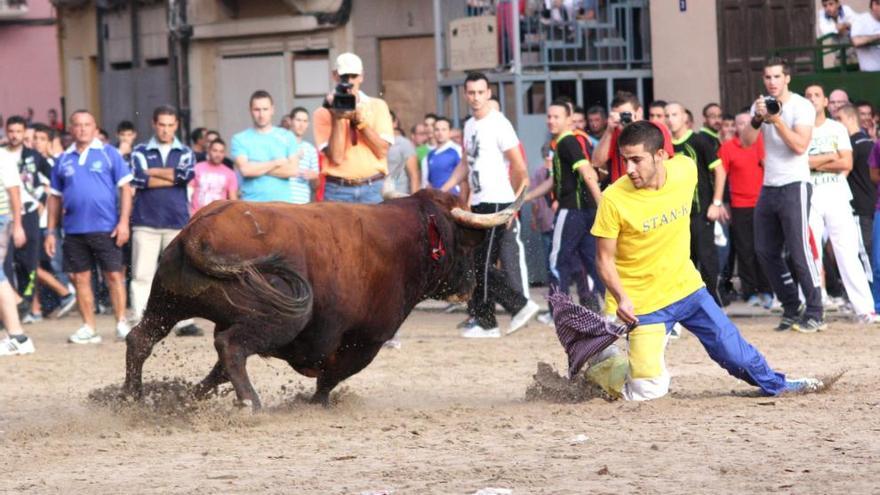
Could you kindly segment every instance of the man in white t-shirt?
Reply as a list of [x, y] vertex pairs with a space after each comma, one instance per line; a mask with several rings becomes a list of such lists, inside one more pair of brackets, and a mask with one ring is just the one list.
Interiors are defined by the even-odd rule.
[[[853, 163], [852, 147], [846, 127], [836, 121], [827, 118], [825, 113], [828, 103], [824, 88], [816, 83], [805, 88], [805, 96], [813, 105], [816, 111], [816, 119], [808, 152], [813, 188], [809, 223], [817, 245], [822, 246], [826, 233], [831, 243], [837, 264], [848, 297], [854, 309], [858, 323], [866, 324], [880, 323], [874, 312], [874, 303], [868, 282], [866, 272], [859, 258], [860, 249], [859, 232], [850, 202], [852, 195], [846, 176], [852, 169]], [[823, 249], [819, 248], [819, 267], [821, 263]]]
[[[470, 203], [472, 211], [479, 213], [491, 213], [499, 211], [516, 200], [516, 191], [528, 186], [527, 170], [520, 149], [518, 137], [510, 122], [499, 112], [492, 109], [488, 102], [492, 95], [487, 77], [480, 73], [470, 73], [465, 80], [465, 94], [473, 116], [465, 125], [464, 132], [465, 157], [442, 187], [443, 191], [449, 191], [468, 176], [471, 194]], [[468, 305], [468, 313], [474, 321], [464, 329], [463, 336], [471, 338], [501, 337], [495, 314], [495, 303], [499, 303], [514, 316], [507, 334], [520, 330], [538, 312], [539, 306], [511, 286], [509, 279], [496, 265], [500, 251], [500, 241], [504, 231], [503, 227], [495, 227], [487, 232], [484, 242], [477, 250], [475, 257], [475, 267], [477, 274], [477, 284]], [[508, 228], [518, 228], [516, 218]]]
[[[818, 271], [813, 259], [809, 242], [809, 222], [810, 199], [812, 189], [809, 159], [807, 155], [815, 119], [815, 109], [809, 101], [799, 95], [789, 91], [790, 68], [783, 59], [774, 57], [767, 61], [763, 70], [763, 80], [767, 93], [776, 100], [769, 105], [764, 96], [759, 96], [752, 106], [753, 120], [740, 137], [744, 146], [751, 146], [763, 133], [765, 152], [763, 185], [755, 210], [755, 244], [757, 257], [776, 295], [783, 307], [783, 316], [776, 329], [780, 331], [793, 329], [805, 333], [811, 333], [825, 328]], [[806, 307], [802, 312], [795, 278], [806, 299]], [[794, 272], [794, 277], [783, 255], [783, 247], [787, 250]]]
[[819, 36], [824, 36], [830, 34], [834, 34], [843, 41], [847, 38], [853, 21], [858, 14], [852, 8], [847, 5], [842, 5], [840, 0], [821, 0], [822, 8], [817, 10], [817, 29]]
[[860, 68], [863, 71], [880, 71], [880, 43], [876, 43], [880, 40], [880, 0], [870, 0], [868, 11], [856, 17], [852, 25], [851, 32], [851, 36], [854, 47], [855, 45]]

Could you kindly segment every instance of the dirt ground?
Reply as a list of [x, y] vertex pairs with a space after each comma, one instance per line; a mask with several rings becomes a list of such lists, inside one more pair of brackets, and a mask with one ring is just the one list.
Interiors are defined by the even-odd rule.
[[[470, 494], [487, 487], [506, 488], [514, 494], [661, 493], [880, 493], [880, 389], [877, 385], [880, 331], [835, 321], [827, 332], [811, 335], [772, 332], [775, 318], [736, 318], [746, 336], [764, 352], [772, 365], [794, 376], [846, 372], [835, 386], [823, 394], [774, 398], [742, 396], [751, 389], [712, 364], [693, 335], [671, 343], [667, 356], [674, 383], [671, 396], [649, 403], [607, 402], [599, 398], [576, 404], [528, 402], [523, 397], [540, 360], [563, 370], [566, 361], [552, 329], [534, 322], [518, 334], [498, 340], [473, 341], [460, 338], [454, 328], [464, 315], [416, 310], [405, 323], [401, 350], [383, 350], [369, 368], [344, 383], [331, 410], [306, 404], [300, 395], [313, 390], [313, 380], [298, 375], [282, 362], [253, 357], [248, 371], [268, 410], [258, 416], [233, 408], [231, 394], [197, 405], [168, 405], [169, 395], [154, 397], [156, 404], [131, 407], [93, 403], [87, 395], [122, 383], [125, 344], [109, 341], [97, 346], [73, 347], [64, 340], [79, 324], [76, 316], [27, 328], [38, 346], [35, 356], [0, 359], [0, 455], [6, 468], [0, 483], [1, 493], [142, 493], [429, 494]], [[161, 343], [147, 364], [145, 380], [201, 380], [216, 359], [210, 337], [170, 338]], [[102, 317], [98, 325], [106, 339], [111, 333], [111, 320]]]

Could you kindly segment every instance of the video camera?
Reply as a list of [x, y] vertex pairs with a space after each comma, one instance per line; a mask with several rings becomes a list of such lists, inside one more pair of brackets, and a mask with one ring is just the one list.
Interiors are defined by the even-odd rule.
[[621, 112], [620, 115], [620, 119], [621, 125], [625, 126], [633, 122], [633, 114], [630, 112]]
[[768, 115], [776, 115], [780, 113], [781, 109], [781, 104], [775, 97], [769, 96], [764, 97], [764, 102], [766, 106]]
[[356, 107], [356, 95], [352, 94], [353, 85], [349, 82], [352, 75], [348, 74], [340, 75], [340, 83], [336, 86], [331, 109], [339, 111], [353, 111]]

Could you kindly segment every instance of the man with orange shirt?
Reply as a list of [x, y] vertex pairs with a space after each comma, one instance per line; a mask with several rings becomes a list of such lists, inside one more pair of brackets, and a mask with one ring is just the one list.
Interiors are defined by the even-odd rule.
[[332, 110], [333, 93], [328, 94], [323, 106], [314, 112], [314, 134], [317, 146], [325, 158], [323, 171], [326, 181], [323, 199], [330, 201], [361, 203], [378, 203], [382, 201], [382, 189], [387, 172], [387, 153], [394, 140], [392, 120], [387, 104], [381, 99], [368, 96], [359, 89], [364, 79], [362, 59], [352, 53], [343, 53], [337, 57], [334, 77], [338, 82], [346, 78], [351, 85], [350, 93], [356, 97], [356, 108], [351, 111]]
[[760, 193], [763, 181], [764, 144], [761, 135], [752, 145], [747, 146], [742, 143], [739, 136], [750, 123], [751, 115], [747, 110], [735, 116], [736, 135], [721, 145], [718, 155], [726, 172], [730, 193], [732, 238], [737, 260], [737, 267], [742, 286], [741, 292], [748, 300], [749, 305], [755, 306], [762, 305], [769, 310], [773, 298], [771, 289], [762, 268], [758, 263], [755, 252], [754, 233], [754, 209]]

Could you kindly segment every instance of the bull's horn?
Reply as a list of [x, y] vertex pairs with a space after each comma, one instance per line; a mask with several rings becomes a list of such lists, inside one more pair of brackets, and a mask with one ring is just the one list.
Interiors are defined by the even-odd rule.
[[384, 200], [389, 200], [407, 197], [410, 195], [393, 190], [386, 190], [388, 191], [383, 191], [382, 196]]
[[390, 200], [409, 196], [407, 194], [399, 192], [395, 190], [393, 182], [390, 180], [385, 180], [383, 185], [382, 196], [384, 200]]
[[464, 226], [481, 229], [486, 229], [506, 224], [520, 209], [525, 200], [526, 190], [526, 186], [523, 184], [518, 192], [516, 201], [506, 208], [496, 213], [484, 214], [479, 214], [467, 211], [456, 207], [451, 210], [451, 214], [456, 222]]

